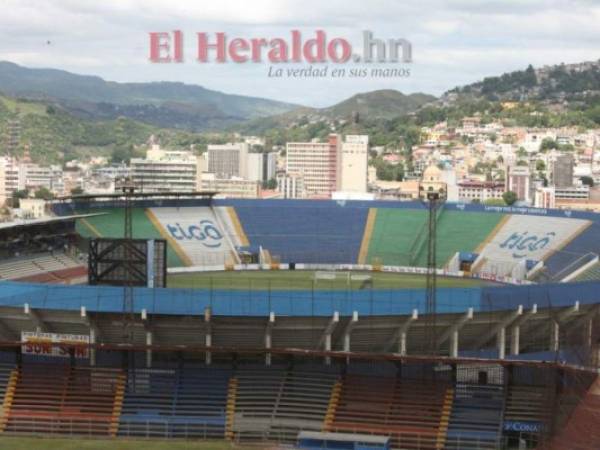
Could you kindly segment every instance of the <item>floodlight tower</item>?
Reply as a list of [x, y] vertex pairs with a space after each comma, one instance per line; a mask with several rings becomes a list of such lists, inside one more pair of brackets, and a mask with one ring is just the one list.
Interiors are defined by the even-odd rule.
[[133, 213], [132, 208], [132, 197], [135, 192], [135, 186], [130, 178], [124, 180], [119, 187], [123, 195], [124, 205], [124, 229], [123, 236], [125, 241], [124, 250], [125, 269], [124, 278], [123, 310], [124, 336], [128, 344], [133, 344], [134, 318], [133, 280], [131, 275], [132, 271], [130, 266], [132, 257], [133, 222], [132, 217]]
[[428, 212], [427, 254], [426, 291], [425, 342], [425, 351], [432, 355], [437, 354], [437, 300], [436, 296], [437, 292], [437, 213], [443, 205], [447, 197], [447, 184], [439, 181], [430, 180], [419, 182], [419, 199], [427, 206]]

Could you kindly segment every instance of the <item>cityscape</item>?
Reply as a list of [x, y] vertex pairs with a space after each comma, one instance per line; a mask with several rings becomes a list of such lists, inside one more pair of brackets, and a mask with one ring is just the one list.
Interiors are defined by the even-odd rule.
[[3, 0], [0, 34], [0, 450], [600, 450], [600, 58], [600, 6], [589, 0], [488, 2], [425, 0], [415, 1], [275, 0], [208, 2], [150, 0], [44, 1]]
[[[245, 136], [234, 133], [232, 142], [208, 144], [203, 152], [192, 147], [186, 150], [164, 147], [153, 134], [139, 149], [145, 155], [117, 163], [111, 163], [110, 158], [95, 156], [67, 161], [62, 165], [34, 163], [24, 143], [21, 151], [9, 152], [0, 158], [0, 202], [9, 207], [15, 205], [14, 199], [31, 197], [45, 200], [80, 194], [114, 194], [120, 180], [131, 179], [139, 193], [214, 191], [222, 198], [256, 198], [413, 201], [418, 199], [418, 183], [424, 179], [445, 182], [448, 187], [448, 201], [496, 206], [518, 206], [596, 211], [600, 210], [600, 188], [596, 186], [600, 179], [600, 128], [582, 129], [578, 127], [532, 127], [506, 126], [500, 121], [483, 122], [480, 116], [462, 117], [456, 127], [444, 121], [419, 129], [418, 143], [408, 148], [369, 144], [369, 135], [338, 134], [333, 126], [325, 140], [313, 139], [307, 142], [287, 142], [283, 145], [269, 145], [265, 136]], [[19, 124], [17, 120], [8, 127], [7, 138], [20, 143]], [[513, 107], [508, 102], [503, 108]]]

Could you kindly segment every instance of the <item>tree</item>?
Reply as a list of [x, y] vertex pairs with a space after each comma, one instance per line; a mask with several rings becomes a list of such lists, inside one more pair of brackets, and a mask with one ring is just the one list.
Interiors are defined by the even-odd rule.
[[503, 193], [502, 197], [506, 205], [510, 206], [514, 204], [517, 200], [517, 196], [515, 192], [511, 191], [507, 191]]
[[583, 183], [581, 184], [591, 187], [595, 186], [594, 185], [594, 181], [592, 177], [588, 176], [583, 176], [579, 178], [581, 179], [579, 180]]
[[402, 181], [404, 177], [404, 168], [402, 164], [393, 165], [386, 162], [381, 158], [377, 158], [374, 162], [374, 166], [376, 167], [376, 175], [379, 180], [388, 181]]
[[40, 199], [49, 200], [53, 199], [54, 197], [53, 193], [45, 187], [40, 187], [36, 192], [35, 190], [34, 196], [36, 199]]
[[21, 205], [20, 204], [19, 200], [27, 198], [29, 194], [28, 190], [17, 190], [13, 192], [12, 201], [12, 206], [13, 208], [17, 208]]
[[488, 199], [484, 201], [484, 204], [490, 206], [505, 206], [506, 204], [503, 199], [497, 199], [491, 198], [493, 199]]
[[542, 160], [537, 160], [536, 163], [536, 170], [538, 171], [542, 171], [546, 170], [546, 165], [544, 161]]
[[123, 162], [129, 163], [130, 159], [134, 156], [135, 152], [133, 145], [119, 145], [114, 148], [111, 155], [111, 162], [115, 164]]
[[262, 188], [266, 190], [273, 190], [277, 188], [277, 182], [275, 178], [272, 178], [268, 180], [262, 182]]
[[540, 152], [546, 152], [549, 150], [558, 148], [558, 143], [557, 145], [556, 141], [551, 138], [544, 138], [541, 143], [539, 148]]

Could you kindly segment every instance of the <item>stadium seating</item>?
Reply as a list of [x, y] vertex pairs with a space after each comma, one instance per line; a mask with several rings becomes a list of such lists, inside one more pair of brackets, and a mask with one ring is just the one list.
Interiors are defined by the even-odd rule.
[[314, 206], [310, 203], [291, 206], [287, 203], [274, 207], [269, 203], [264, 205], [258, 201], [247, 205], [236, 205], [235, 209], [251, 245], [261, 246], [283, 262], [338, 263], [356, 263], [369, 208], [357, 208], [343, 207], [332, 204], [330, 207]]
[[600, 246], [598, 236], [600, 232], [600, 224], [596, 223], [592, 223], [589, 227], [579, 234], [566, 245], [561, 251], [553, 253], [545, 262], [545, 273], [550, 277], [554, 276], [562, 271], [567, 267], [573, 265], [579, 259], [590, 252], [600, 254]]
[[410, 265], [411, 256], [410, 249], [413, 243], [416, 239], [421, 229], [425, 226], [427, 218], [427, 214], [425, 210], [413, 210], [378, 208], [375, 224], [369, 246], [369, 250], [367, 258], [367, 263], [372, 263], [377, 259], [382, 260], [384, 264], [405, 266]]
[[146, 213], [156, 228], [168, 239], [170, 244], [187, 265], [198, 266], [222, 266], [229, 263], [235, 263], [234, 252], [229, 236], [212, 208], [206, 207], [162, 207], [146, 209]]
[[406, 449], [436, 449], [444, 405], [450, 386], [443, 382], [436, 382], [401, 380], [394, 377], [380, 377], [349, 374], [344, 379], [340, 399], [329, 431], [355, 433], [367, 433], [392, 437], [392, 447]]
[[[168, 258], [170, 266], [219, 264], [230, 259], [231, 245], [256, 248], [261, 247], [271, 255], [274, 261], [289, 262], [349, 264], [360, 262], [407, 266], [424, 266], [426, 261], [425, 233], [427, 212], [420, 204], [409, 207], [386, 206], [380, 202], [351, 202], [272, 200], [216, 200], [211, 207], [183, 203], [174, 207], [157, 204], [146, 209], [139, 207], [134, 209], [134, 233], [139, 238], [162, 238], [166, 224], [178, 223], [184, 228], [207, 216], [221, 229], [227, 249], [221, 250], [200, 248], [195, 240], [180, 239], [169, 243]], [[550, 278], [571, 265], [588, 252], [600, 253], [596, 238], [600, 225], [580, 218], [513, 214], [507, 215], [499, 212], [463, 211], [447, 206], [438, 213], [438, 266], [443, 267], [457, 251], [483, 253], [477, 271], [501, 275], [509, 274], [522, 257], [513, 257], [513, 246], [520, 239], [537, 237], [537, 249], [526, 252], [525, 258], [535, 261], [545, 258], [545, 271]], [[115, 208], [99, 209], [104, 214], [77, 221], [77, 231], [84, 236], [122, 237], [123, 211]], [[550, 233], [550, 242], [544, 246], [538, 242]], [[232, 223], [229, 215], [236, 216]], [[508, 240], [510, 245], [500, 246]]]
[[[124, 231], [124, 213], [122, 209], [110, 208], [101, 210], [103, 214], [86, 218], [82, 220], [77, 221], [77, 230], [79, 234], [85, 237], [93, 237], [122, 238]], [[160, 232], [152, 223], [143, 208], [134, 208], [132, 214], [134, 237], [146, 239], [162, 239], [163, 237]], [[184, 266], [183, 262], [172, 247], [168, 244], [167, 251], [167, 260], [169, 267], [173, 267]]]
[[[585, 233], [584, 231], [590, 222], [586, 220], [561, 217], [541, 217], [530, 215], [511, 215], [503, 224], [492, 239], [482, 246], [480, 253], [484, 259], [482, 264], [477, 271], [504, 276], [510, 275], [514, 267], [520, 262], [526, 260], [538, 261], [550, 258], [556, 254], [567, 254], [563, 248], [572, 240]], [[560, 258], [560, 268], [549, 262], [550, 266], [550, 273], [557, 272], [573, 261]], [[578, 257], [583, 256], [581, 252]]]
[[28, 364], [21, 365], [18, 374], [18, 379], [6, 424], [5, 431], [11, 432], [47, 434], [52, 433], [61, 433], [81, 435], [109, 435], [115, 404], [115, 394], [121, 372], [115, 369], [94, 369], [79, 367], [72, 367], [62, 364]]
[[[437, 227], [437, 259], [439, 267], [443, 267], [457, 251], [467, 252], [471, 252], [475, 251], [480, 243], [484, 242], [504, 216], [497, 213], [480, 213], [474, 212], [466, 213], [455, 211], [445, 211], [440, 215]], [[417, 256], [414, 265], [424, 267], [427, 262], [427, 254], [425, 245]]]
[[592, 266], [576, 277], [573, 281], [596, 281], [600, 280], [600, 263], [597, 263]]
[[300, 369], [288, 371], [281, 387], [281, 393], [276, 403], [272, 416], [269, 439], [279, 442], [294, 442], [299, 431], [321, 431], [328, 408], [333, 386], [338, 377], [336, 373], [319, 372]]
[[[401, 368], [404, 379], [381, 367], [369, 370], [359, 364], [343, 369], [338, 366], [302, 365], [295, 367], [252, 365], [214, 367], [197, 365], [124, 371], [116, 368], [90, 368], [48, 361], [44, 362], [25, 361], [18, 366], [7, 363], [0, 365], [0, 394], [3, 399], [0, 415], [0, 433], [51, 434], [156, 438], [229, 439], [235, 442], [271, 442], [283, 444], [294, 444], [300, 432], [343, 433], [389, 437], [393, 448], [411, 450], [457, 450], [496, 449], [501, 443], [503, 422], [547, 425], [553, 399], [548, 388], [534, 385], [488, 385], [463, 382], [451, 384], [442, 373], [437, 379], [409, 378], [417, 374], [409, 366]], [[558, 425], [568, 424], [565, 432], [559, 435], [563, 443], [583, 430], [592, 436], [597, 419], [598, 402], [600, 387], [583, 383], [578, 373], [569, 381], [562, 376], [563, 391], [577, 381], [583, 386], [575, 393], [560, 396], [562, 419]], [[519, 375], [538, 376], [541, 372], [522, 370]]]
[[551, 409], [549, 405], [552, 400], [547, 388], [537, 386], [517, 385], [510, 385], [508, 389], [506, 400], [504, 420], [530, 422], [546, 423], [548, 419], [548, 414]]
[[496, 449], [501, 438], [503, 413], [504, 389], [503, 385], [481, 385], [466, 383], [456, 383], [445, 447], [446, 449], [463, 450]]
[[178, 370], [170, 369], [162, 370], [152, 369], [129, 371], [118, 432], [122, 436], [198, 438], [223, 438], [225, 427], [225, 411], [229, 374], [227, 370], [200, 368], [187, 368]]
[[[422, 267], [426, 265], [426, 246], [414, 243], [424, 239], [418, 239], [427, 223], [427, 212], [423, 210], [395, 209], [378, 208], [375, 226], [369, 247], [368, 261], [372, 262], [376, 258], [381, 259], [386, 265], [413, 265]], [[438, 264], [441, 268], [457, 251], [474, 251], [480, 243], [484, 241], [504, 215], [493, 213], [466, 213], [445, 210], [438, 215], [437, 231], [438, 235]]]
[[[0, 279], [11, 279], [29, 281], [34, 281], [34, 277], [48, 273], [60, 273], [65, 270], [83, 267], [82, 262], [70, 256], [63, 253], [58, 252], [56, 253], [45, 253], [29, 255], [17, 258], [0, 261]], [[45, 281], [60, 280], [60, 276], [55, 276], [49, 275]]]
[[257, 368], [246, 368], [236, 373], [237, 385], [237, 393], [235, 403], [235, 412], [233, 420], [233, 432], [237, 440], [266, 440], [269, 436], [273, 413], [282, 392], [287, 370], [277, 367], [268, 368], [262, 367]]

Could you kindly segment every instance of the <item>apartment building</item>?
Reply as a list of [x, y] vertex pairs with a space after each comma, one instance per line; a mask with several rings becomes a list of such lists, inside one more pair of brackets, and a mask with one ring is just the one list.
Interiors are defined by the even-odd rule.
[[215, 174], [215, 177], [219, 179], [229, 179], [235, 177], [247, 179], [248, 175], [248, 153], [249, 145], [244, 142], [240, 143], [229, 143], [222, 145], [210, 144], [207, 148], [206, 158], [207, 160], [207, 172]]
[[224, 179], [217, 178], [211, 173], [203, 173], [201, 177], [200, 186], [201, 190], [208, 191], [217, 192], [220, 197], [239, 198], [258, 198], [260, 193], [260, 182], [247, 180], [235, 177], [234, 178]]
[[184, 151], [175, 151], [163, 150], [156, 143], [147, 153], [146, 158], [131, 158], [130, 171], [132, 180], [139, 192], [192, 192], [197, 190], [198, 158], [190, 152]]
[[482, 203], [487, 200], [492, 199], [501, 199], [505, 189], [505, 183], [502, 182], [488, 181], [464, 180], [459, 182], [458, 183], [458, 196], [460, 202], [473, 202], [473, 200], [478, 201]]
[[506, 190], [514, 192], [516, 194], [519, 201], [523, 201], [529, 203], [532, 201], [532, 197], [531, 192], [532, 192], [531, 173], [529, 167], [525, 166], [507, 166], [507, 179]]
[[276, 180], [277, 182], [277, 190], [282, 198], [297, 199], [305, 198], [306, 194], [303, 176], [299, 174], [282, 172], [277, 174]]
[[341, 158], [341, 173], [339, 174], [340, 182], [338, 188], [339, 191], [350, 193], [367, 193], [369, 148], [368, 147], [369, 137], [366, 135], [347, 135], [342, 145]]
[[263, 182], [275, 178], [275, 174], [277, 167], [277, 154], [273, 152], [268, 153], [248, 153], [247, 158], [247, 180], [256, 181]]
[[338, 190], [338, 175], [340, 171], [342, 146], [340, 136], [336, 134], [330, 134], [328, 138], [327, 142], [292, 142], [286, 144], [286, 172], [302, 175], [304, 182], [304, 186], [307, 196], [314, 197], [324, 197], [329, 198], [334, 191]]

